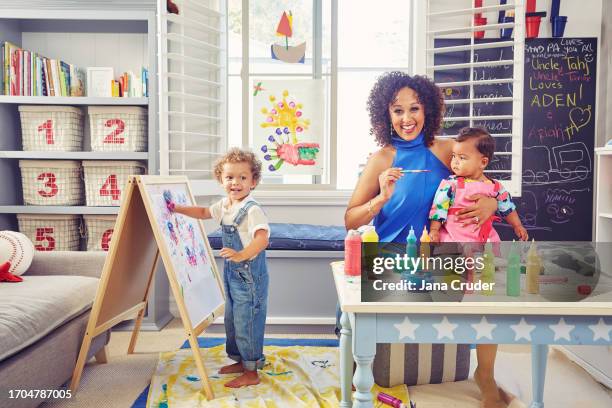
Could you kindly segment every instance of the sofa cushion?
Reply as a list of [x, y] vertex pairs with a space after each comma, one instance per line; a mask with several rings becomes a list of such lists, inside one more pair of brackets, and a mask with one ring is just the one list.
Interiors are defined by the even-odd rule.
[[95, 278], [78, 276], [33, 276], [23, 275], [24, 281], [19, 283], [5, 284], [0, 283], [0, 349], [0, 361], [1, 361], [34, 343], [59, 326], [91, 307], [95, 296], [99, 279]]

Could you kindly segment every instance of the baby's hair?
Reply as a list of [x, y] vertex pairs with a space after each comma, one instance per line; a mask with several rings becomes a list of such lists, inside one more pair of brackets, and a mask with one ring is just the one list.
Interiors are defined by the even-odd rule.
[[227, 163], [249, 163], [253, 179], [258, 183], [260, 181], [261, 175], [262, 163], [253, 152], [246, 150], [242, 150], [238, 148], [231, 148], [227, 153], [216, 161], [214, 165], [214, 174], [216, 179], [221, 183], [222, 181], [221, 177], [223, 170], [223, 166]]
[[489, 163], [491, 162], [495, 149], [495, 140], [485, 128], [479, 127], [465, 127], [460, 130], [456, 141], [460, 143], [469, 140], [476, 139], [476, 147], [479, 152], [488, 158]]

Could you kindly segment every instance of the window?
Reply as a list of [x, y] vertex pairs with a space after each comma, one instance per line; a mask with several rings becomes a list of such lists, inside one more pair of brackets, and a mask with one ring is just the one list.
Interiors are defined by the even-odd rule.
[[[325, 80], [325, 137], [324, 148], [326, 163], [323, 176], [288, 176], [264, 177], [261, 187], [274, 189], [273, 184], [284, 184], [279, 188], [302, 189], [307, 188], [353, 190], [361, 167], [365, 163], [369, 154], [377, 150], [373, 137], [369, 135], [370, 124], [366, 106], [367, 98], [377, 76], [388, 70], [408, 70], [410, 43], [410, 7], [402, 0], [383, 0], [376, 8], [367, 0], [340, 2], [324, 0], [298, 0], [279, 2], [268, 0], [230, 0], [228, 4], [228, 52], [229, 56], [228, 105], [228, 141], [230, 146], [249, 146], [252, 136], [252, 78], [277, 78], [290, 79], [319, 78]], [[275, 31], [281, 14], [288, 9], [292, 12], [294, 32], [291, 42], [307, 41], [305, 64], [290, 64], [270, 59], [270, 44], [279, 41]], [[248, 7], [248, 19], [243, 18]], [[247, 54], [249, 63], [243, 64]], [[242, 35], [248, 32], [248, 41]]]
[[[522, 97], [523, 83], [524, 25], [503, 18], [508, 15], [524, 16], [523, 0], [491, 4], [476, 9], [474, 0], [454, 0], [451, 6], [447, 0], [433, 0], [428, 2], [415, 2], [416, 12], [426, 24], [421, 28], [416, 44], [417, 73], [423, 73], [432, 78], [442, 89], [445, 97], [447, 109], [443, 123], [442, 136], [451, 137], [456, 136], [459, 129], [466, 126], [481, 126], [486, 128], [496, 140], [496, 150], [493, 159], [485, 172], [490, 176], [501, 181], [513, 196], [521, 196], [522, 164], [522, 119], [523, 101]], [[513, 35], [504, 37], [503, 33], [509, 34], [514, 29]]]

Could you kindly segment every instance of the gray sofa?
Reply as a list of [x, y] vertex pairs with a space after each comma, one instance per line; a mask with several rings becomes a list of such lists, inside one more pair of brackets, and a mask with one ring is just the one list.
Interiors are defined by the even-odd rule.
[[[83, 339], [106, 253], [98, 252], [36, 252], [31, 267], [23, 276], [24, 281], [19, 283], [0, 283], [0, 406], [4, 408], [21, 407], [34, 407], [43, 402], [43, 398], [10, 399], [9, 390], [46, 390], [59, 388], [70, 379]], [[110, 330], [94, 338], [89, 354], [90, 359], [94, 354], [99, 362], [106, 362], [105, 347], [110, 338]]]

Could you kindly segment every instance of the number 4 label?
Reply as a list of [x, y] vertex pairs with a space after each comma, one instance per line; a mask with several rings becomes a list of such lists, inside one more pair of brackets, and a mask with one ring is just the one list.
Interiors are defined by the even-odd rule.
[[117, 176], [113, 174], [108, 176], [108, 177], [99, 191], [100, 196], [111, 196], [113, 200], [119, 200], [121, 192], [118, 187]]

